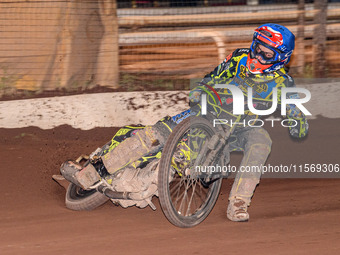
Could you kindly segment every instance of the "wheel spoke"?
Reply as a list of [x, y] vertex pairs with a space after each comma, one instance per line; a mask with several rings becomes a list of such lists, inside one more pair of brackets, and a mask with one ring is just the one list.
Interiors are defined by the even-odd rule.
[[201, 196], [201, 193], [203, 193], [204, 193], [205, 198], [206, 197], [208, 193], [208, 190], [202, 186], [201, 182], [199, 181], [197, 182], [199, 187], [200, 187], [200, 191], [201, 191], [203, 192], [199, 193], [197, 193], [197, 194], [202, 201], [204, 201], [204, 197]]
[[185, 215], [187, 216], [189, 213], [191, 206], [192, 201], [195, 194], [195, 191], [197, 180], [193, 180], [192, 191], [192, 192], [188, 205], [187, 210]]
[[[181, 185], [181, 181], [178, 181], [176, 180], [177, 183], [173, 185], [170, 189], [170, 193], [171, 193], [175, 190], [177, 190], [177, 188]], [[173, 184], [175, 181], [172, 182], [172, 183]]]
[[188, 187], [190, 180], [189, 178], [189, 180], [186, 184], [185, 191], [184, 189], [183, 197], [180, 204], [178, 211], [178, 212], [182, 214], [181, 211], [182, 213], [182, 208], [184, 205], [184, 203], [187, 198], [187, 193]]
[[176, 207], [177, 204], [179, 200], [181, 195], [180, 196], [180, 192], [182, 185], [184, 181], [184, 180], [182, 177], [179, 182], [179, 186], [176, 192], [176, 198], [174, 206]]

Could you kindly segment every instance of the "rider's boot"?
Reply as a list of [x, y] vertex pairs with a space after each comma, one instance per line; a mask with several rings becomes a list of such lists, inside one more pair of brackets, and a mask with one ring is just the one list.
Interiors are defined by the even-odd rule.
[[227, 213], [228, 218], [233, 221], [245, 221], [249, 220], [249, 215], [246, 208], [250, 205], [251, 199], [260, 180], [261, 174], [261, 168], [265, 163], [271, 148], [271, 140], [268, 133], [263, 129], [252, 129], [239, 134], [239, 139], [247, 142], [240, 147], [244, 148], [244, 156], [241, 163], [240, 169], [252, 169], [249, 171], [238, 171], [229, 196], [229, 203]]
[[229, 204], [227, 210], [227, 218], [232, 221], [237, 222], [245, 222], [249, 220], [249, 215], [247, 211], [248, 206], [246, 202], [243, 200], [235, 197], [229, 200]]

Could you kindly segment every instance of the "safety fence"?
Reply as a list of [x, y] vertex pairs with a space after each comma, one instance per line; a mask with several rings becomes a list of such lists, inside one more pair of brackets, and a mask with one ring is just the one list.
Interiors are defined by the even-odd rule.
[[0, 95], [15, 91], [84, 90], [99, 86], [114, 88], [120, 90], [140, 90], [151, 89], [158, 90], [187, 89], [192, 79], [199, 79], [209, 72], [236, 48], [249, 47], [254, 29], [261, 24], [269, 22], [277, 23], [287, 26], [296, 36], [296, 49], [289, 67], [291, 74], [296, 77], [340, 77], [340, 3], [322, 0], [310, 1], [263, 1], [259, 0], [201, 1], [157, 1], [69, 0], [0, 1]]
[[118, 84], [118, 31], [115, 1], [105, 0], [76, 1], [70, 0], [39, 0], [29, 1], [0, 1], [0, 82], [0, 90], [10, 92], [14, 89], [19, 90], [28, 90], [38, 91], [64, 89], [70, 90], [85, 89], [94, 84], [99, 84], [103, 86], [110, 86]]

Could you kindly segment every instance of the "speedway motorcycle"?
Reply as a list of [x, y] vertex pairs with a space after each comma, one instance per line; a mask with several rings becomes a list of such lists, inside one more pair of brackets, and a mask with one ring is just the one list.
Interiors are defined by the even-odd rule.
[[[178, 124], [168, 138], [162, 150], [153, 158], [145, 161], [137, 167], [127, 166], [111, 175], [106, 176], [89, 188], [85, 190], [73, 183], [68, 184], [65, 200], [66, 207], [73, 210], [92, 210], [110, 200], [115, 204], [119, 204], [123, 207], [135, 206], [143, 208], [149, 205], [154, 211], [156, 208], [152, 201], [153, 196], [158, 196], [162, 210], [167, 219], [175, 226], [185, 228], [196, 226], [204, 220], [212, 210], [217, 200], [221, 186], [222, 178], [226, 178], [230, 174], [225, 171], [215, 171], [214, 165], [225, 166], [229, 164], [229, 152], [227, 140], [233, 128], [227, 130], [222, 125], [212, 126], [211, 122], [212, 116], [208, 115], [203, 118], [202, 116], [190, 116]], [[90, 163], [95, 164], [105, 147], [99, 148], [89, 156], [81, 156], [76, 161], [84, 166]], [[52, 178], [61, 184], [65, 179], [60, 175], [56, 175]]]

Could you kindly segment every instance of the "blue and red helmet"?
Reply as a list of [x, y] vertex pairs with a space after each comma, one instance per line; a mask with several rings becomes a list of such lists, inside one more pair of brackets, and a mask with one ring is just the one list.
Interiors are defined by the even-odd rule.
[[[272, 72], [281, 68], [289, 62], [295, 46], [295, 37], [293, 33], [285, 27], [281, 25], [269, 23], [260, 26], [255, 30], [247, 61], [247, 67], [251, 73], [255, 74]], [[260, 45], [268, 48], [274, 52], [273, 56], [268, 57], [259, 49]]]

